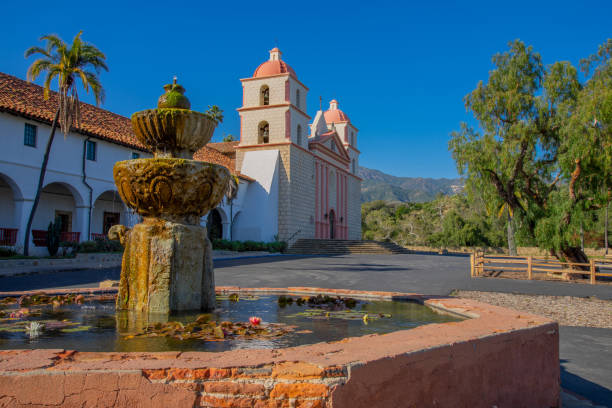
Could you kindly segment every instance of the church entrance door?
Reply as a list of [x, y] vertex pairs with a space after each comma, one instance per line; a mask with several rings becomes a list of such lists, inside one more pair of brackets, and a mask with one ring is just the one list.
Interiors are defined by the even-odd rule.
[[329, 219], [330, 231], [329, 238], [331, 239], [335, 239], [335, 214], [334, 210], [331, 210], [329, 214]]

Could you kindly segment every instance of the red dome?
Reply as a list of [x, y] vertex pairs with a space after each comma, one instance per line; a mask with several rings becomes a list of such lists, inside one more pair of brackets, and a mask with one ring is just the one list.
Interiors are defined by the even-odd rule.
[[297, 78], [295, 71], [287, 64], [280, 59], [282, 54], [278, 48], [273, 48], [270, 52], [270, 59], [260, 65], [254, 72], [253, 77], [263, 77], [276, 75], [281, 74], [288, 73], [292, 75]]
[[324, 117], [327, 124], [342, 122], [348, 122], [350, 121], [348, 117], [342, 110], [338, 109], [338, 103], [335, 99], [330, 102], [330, 109], [324, 112]]
[[254, 72], [253, 77], [263, 77], [281, 74], [285, 73], [289, 73], [297, 78], [295, 71], [287, 64], [283, 61], [279, 60], [270, 60], [261, 64]]

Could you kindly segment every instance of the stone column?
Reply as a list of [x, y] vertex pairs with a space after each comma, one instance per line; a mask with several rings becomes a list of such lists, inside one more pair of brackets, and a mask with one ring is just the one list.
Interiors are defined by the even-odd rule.
[[90, 215], [92, 212], [89, 206], [75, 206], [75, 217], [73, 221], [73, 232], [80, 232], [80, 242], [90, 240]]
[[[34, 199], [15, 199], [14, 202], [15, 206], [14, 211], [14, 219], [15, 226], [18, 230], [17, 240], [15, 246], [19, 253], [23, 253], [24, 242], [28, 219], [33, 203]], [[30, 233], [30, 251], [32, 252], [33, 245], [32, 240], [32, 236]]]

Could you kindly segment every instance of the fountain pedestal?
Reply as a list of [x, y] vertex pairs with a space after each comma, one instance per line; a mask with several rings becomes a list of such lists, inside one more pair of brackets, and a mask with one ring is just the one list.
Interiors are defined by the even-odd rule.
[[[211, 244], [207, 236], [207, 229], [199, 225], [202, 216], [220, 203], [231, 179], [229, 172], [224, 166], [191, 160], [194, 152], [210, 140], [216, 124], [207, 115], [189, 110], [189, 101], [181, 94], [185, 91], [179, 84], [165, 86], [167, 93], [160, 98], [157, 109], [138, 112], [131, 117], [136, 137], [154, 151], [155, 158], [123, 161], [115, 164], [113, 177], [124, 202], [144, 218], [143, 222], [135, 225], [131, 230], [123, 226], [113, 226], [109, 232], [110, 239], [119, 239], [125, 248], [123, 257], [119, 291], [117, 299], [117, 309], [156, 313], [190, 310], [213, 310], [215, 303], [215, 291]], [[174, 101], [182, 108], [177, 108], [167, 101]]]
[[143, 223], [138, 224], [127, 233], [117, 305], [121, 309], [144, 311], [155, 313], [165, 313], [169, 311], [192, 310], [213, 310], [215, 302], [211, 244], [207, 237], [207, 229], [197, 225], [188, 225], [156, 218], [146, 218]]

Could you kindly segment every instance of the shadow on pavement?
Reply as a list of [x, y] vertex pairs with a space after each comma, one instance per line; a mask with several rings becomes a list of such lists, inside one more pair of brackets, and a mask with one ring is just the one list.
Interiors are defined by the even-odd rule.
[[120, 276], [120, 267], [112, 267], [114, 268], [80, 270], [74, 271], [53, 272], [29, 274], [0, 277], [0, 291], [16, 291], [35, 290], [39, 289], [78, 286], [85, 287], [97, 287], [99, 282], [107, 279], [118, 280]]
[[561, 359], [560, 361], [561, 367], [561, 384], [562, 388], [569, 390], [579, 395], [584, 396], [594, 403], [610, 407], [612, 407], [612, 390], [573, 374], [565, 369], [564, 364], [569, 361]]

